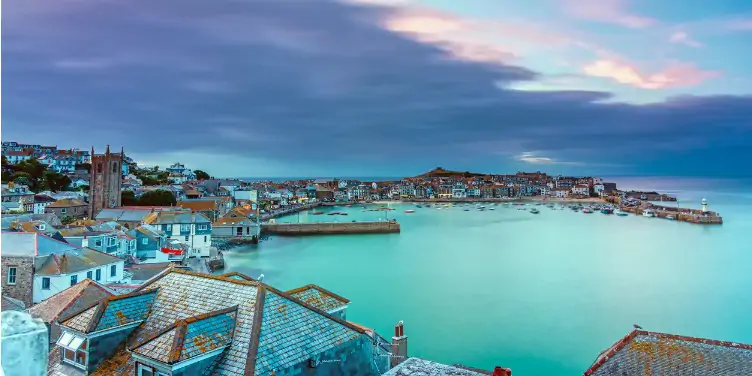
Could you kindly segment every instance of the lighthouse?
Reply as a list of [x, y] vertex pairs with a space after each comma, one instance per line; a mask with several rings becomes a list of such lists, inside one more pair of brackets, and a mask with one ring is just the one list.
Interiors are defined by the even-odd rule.
[[701, 202], [701, 208], [703, 213], [709, 212], [708, 211], [708, 204], [706, 199], [704, 197]]

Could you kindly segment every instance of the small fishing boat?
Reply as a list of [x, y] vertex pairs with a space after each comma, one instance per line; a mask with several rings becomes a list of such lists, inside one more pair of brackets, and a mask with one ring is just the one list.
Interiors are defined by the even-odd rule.
[[590, 214], [594, 212], [593, 211], [587, 208], [586, 208], [582, 210], [582, 213], [586, 214]]
[[312, 215], [320, 215], [324, 214], [324, 212], [320, 212], [320, 211], [318, 212], [313, 212]]
[[617, 209], [613, 212], [618, 216], [628, 216], [628, 213], [620, 210], [618, 209]]
[[341, 212], [343, 213], [337, 213], [342, 216], [346, 216], [349, 214], [347, 213]]
[[614, 210], [613, 209], [608, 207], [605, 207], [601, 209], [601, 213], [604, 214], [613, 214]]
[[539, 214], [539, 210], [535, 208], [534, 208], [530, 210], [530, 213], [533, 214]]
[[489, 210], [495, 210], [495, 208], [489, 208]]
[[674, 220], [677, 218], [673, 215], [667, 215], [665, 218], [669, 220]]
[[409, 209], [404, 211], [406, 212], [404, 213], [414, 213], [415, 211], [416, 210]]
[[648, 217], [655, 217], [655, 213], [654, 211], [649, 209], [645, 209], [644, 211], [643, 209], [643, 216]]
[[462, 209], [465, 211], [470, 211], [470, 209]]
[[420, 205], [416, 205], [417, 208], [422, 208], [422, 206]]
[[331, 216], [334, 215], [338, 215], [341, 213], [337, 212], [331, 212], [333, 213], [330, 213], [326, 214]]

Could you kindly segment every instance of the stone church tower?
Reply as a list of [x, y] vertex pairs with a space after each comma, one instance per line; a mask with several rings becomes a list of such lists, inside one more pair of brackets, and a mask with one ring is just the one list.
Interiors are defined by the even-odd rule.
[[108, 144], [105, 154], [95, 155], [93, 146], [91, 152], [91, 165], [89, 199], [89, 210], [90, 218], [94, 219], [101, 209], [117, 207], [121, 205], [122, 169], [124, 154], [122, 148], [120, 153], [111, 153]]

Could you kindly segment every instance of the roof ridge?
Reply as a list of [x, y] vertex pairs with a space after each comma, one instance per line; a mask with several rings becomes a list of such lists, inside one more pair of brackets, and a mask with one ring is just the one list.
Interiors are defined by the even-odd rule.
[[322, 293], [329, 295], [332, 297], [347, 303], [351, 301], [337, 294], [318, 285], [314, 284], [308, 284], [291, 290], [289, 290], [284, 293], [291, 295], [295, 293], [301, 292], [311, 288], [317, 290]]
[[266, 285], [260, 282], [257, 291], [251, 328], [251, 333], [244, 373], [246, 375], [253, 375], [255, 371], [257, 357], [260, 339], [261, 326], [263, 321], [263, 315], [266, 293]]
[[338, 323], [358, 332], [362, 334], [366, 334], [366, 331], [361, 328], [351, 324], [347, 321], [335, 316], [328, 313], [301, 300], [286, 293], [270, 286], [260, 283], [272, 292], [282, 297], [300, 305], [326, 317], [333, 320]]

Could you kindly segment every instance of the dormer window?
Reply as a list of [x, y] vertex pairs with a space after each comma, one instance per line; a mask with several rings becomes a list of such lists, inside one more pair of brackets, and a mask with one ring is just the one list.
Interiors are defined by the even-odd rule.
[[56, 344], [61, 347], [63, 361], [79, 368], [86, 369], [86, 363], [88, 356], [88, 339], [78, 336], [66, 331], [60, 338]]

